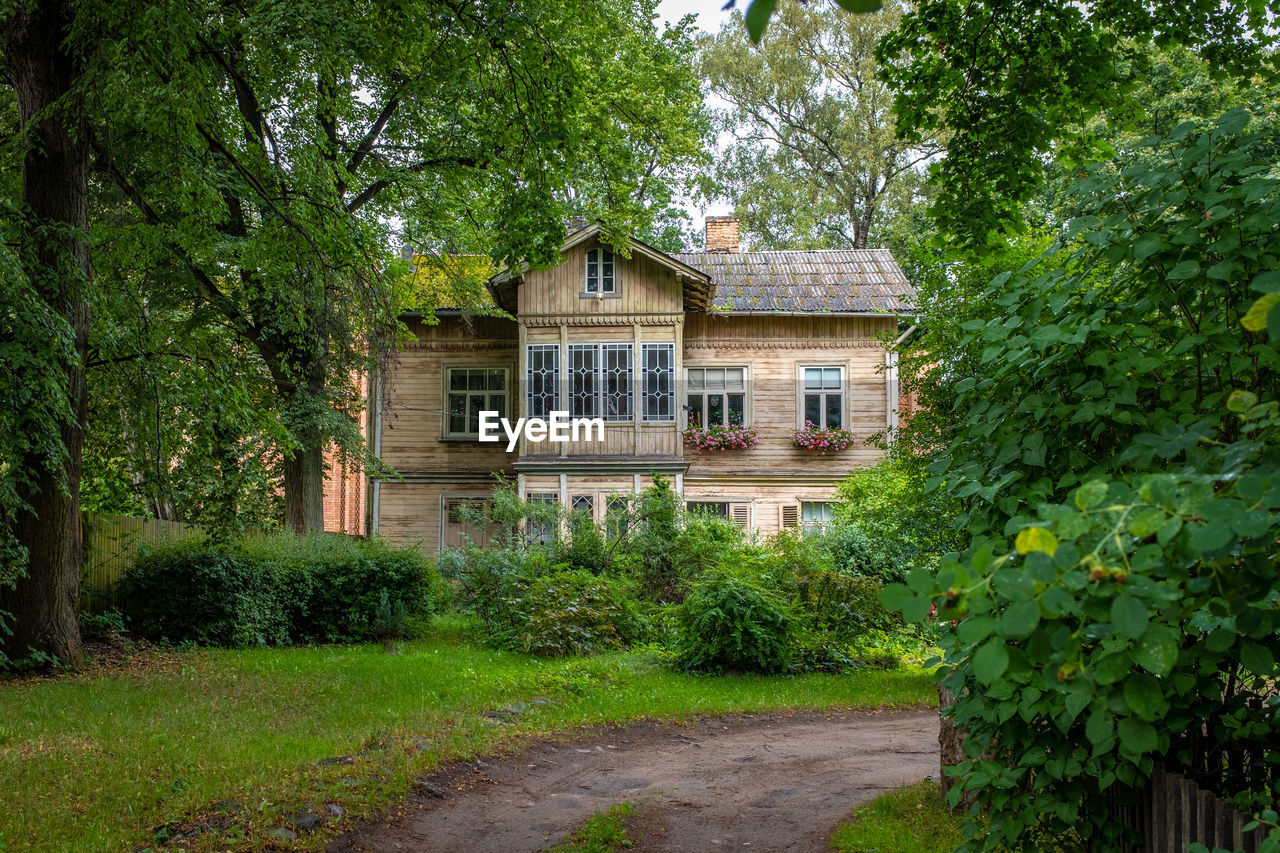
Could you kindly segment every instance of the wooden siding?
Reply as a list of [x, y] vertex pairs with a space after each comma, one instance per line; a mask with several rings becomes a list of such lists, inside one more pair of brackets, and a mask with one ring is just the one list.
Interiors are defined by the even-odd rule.
[[683, 310], [682, 286], [672, 271], [661, 267], [654, 261], [637, 254], [628, 259], [615, 252], [615, 275], [617, 295], [585, 298], [579, 296], [585, 291], [585, 271], [586, 251], [599, 246], [598, 241], [592, 240], [567, 250], [564, 262], [547, 270], [531, 270], [525, 273], [518, 292], [518, 310], [521, 321], [535, 323], [549, 319], [559, 323], [559, 318], [577, 315], [589, 318], [622, 314], [665, 315], [680, 314]]
[[771, 346], [779, 348], [812, 347], [817, 342], [827, 342], [836, 347], [855, 345], [880, 347], [883, 336], [896, 337], [897, 321], [895, 317], [855, 317], [818, 313], [803, 315], [739, 315], [712, 313], [705, 314], [690, 313], [686, 319], [684, 337], [686, 350], [712, 347], [721, 348], [741, 346]]
[[688, 502], [709, 501], [714, 502], [745, 503], [750, 505], [750, 529], [762, 536], [776, 535], [782, 528], [781, 521], [783, 507], [798, 507], [801, 502], [829, 502], [834, 500], [836, 476], [831, 485], [804, 485], [774, 480], [761, 480], [744, 477], [733, 482], [703, 482], [696, 475], [690, 474], [684, 478], [684, 500]]
[[444, 383], [449, 367], [501, 367], [509, 372], [508, 392], [511, 409], [520, 404], [515, 375], [517, 360], [515, 323], [488, 318], [469, 326], [459, 318], [446, 318], [437, 326], [427, 327], [419, 323], [410, 329], [418, 336], [386, 369], [378, 418], [381, 424], [380, 457], [400, 474], [449, 471], [489, 472], [502, 469], [514, 461], [514, 455], [505, 454], [505, 443], [490, 444], [460, 439], [446, 440]]

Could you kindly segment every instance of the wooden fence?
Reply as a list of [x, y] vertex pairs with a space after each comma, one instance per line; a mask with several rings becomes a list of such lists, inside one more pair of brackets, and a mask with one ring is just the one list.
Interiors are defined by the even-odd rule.
[[83, 555], [81, 582], [81, 609], [97, 612], [108, 609], [117, 603], [116, 585], [128, 567], [134, 563], [139, 545], [170, 541], [201, 530], [197, 525], [158, 519], [142, 519], [84, 513], [82, 519]]
[[1201, 843], [1210, 850], [1219, 849], [1257, 853], [1269, 830], [1263, 826], [1246, 833], [1244, 829], [1254, 818], [1239, 811], [1226, 801], [1203, 789], [1193, 780], [1157, 767], [1143, 793], [1141, 804], [1134, 806], [1115, 806], [1126, 828], [1135, 830], [1144, 837], [1146, 843], [1125, 845], [1125, 853], [1184, 853], [1188, 844]]

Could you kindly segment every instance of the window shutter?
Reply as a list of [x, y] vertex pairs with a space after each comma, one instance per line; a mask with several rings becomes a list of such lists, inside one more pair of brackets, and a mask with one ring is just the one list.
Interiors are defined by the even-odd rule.
[[799, 511], [799, 506], [794, 504], [787, 504], [780, 507], [781, 517], [781, 527], [784, 529], [796, 527], [800, 524]]
[[730, 505], [730, 512], [732, 520], [741, 527], [746, 528], [749, 526], [750, 514], [750, 504], [746, 503], [736, 503]]

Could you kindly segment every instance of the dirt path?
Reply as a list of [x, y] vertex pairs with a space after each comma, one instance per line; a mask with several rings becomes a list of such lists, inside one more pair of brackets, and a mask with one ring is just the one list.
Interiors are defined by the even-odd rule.
[[423, 853], [532, 853], [559, 842], [594, 813], [626, 800], [637, 805], [637, 851], [704, 851], [735, 848], [756, 851], [822, 851], [834, 826], [847, 817], [850, 806], [938, 772], [937, 712], [759, 714], [706, 719], [689, 726], [647, 722], [621, 728], [599, 730], [575, 742], [542, 744], [515, 757], [461, 764], [425, 780], [404, 817], [338, 838], [329, 851], [419, 851]]

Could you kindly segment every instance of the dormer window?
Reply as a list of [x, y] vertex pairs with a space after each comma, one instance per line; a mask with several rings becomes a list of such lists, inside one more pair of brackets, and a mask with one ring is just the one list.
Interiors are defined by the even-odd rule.
[[614, 257], [611, 250], [600, 248], [588, 250], [586, 257], [585, 294], [612, 294], [616, 292], [614, 263]]

